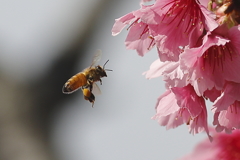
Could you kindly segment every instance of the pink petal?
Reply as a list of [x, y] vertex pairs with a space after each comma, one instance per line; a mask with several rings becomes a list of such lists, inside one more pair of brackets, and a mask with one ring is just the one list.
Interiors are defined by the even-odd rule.
[[228, 107], [236, 101], [240, 101], [240, 83], [227, 82], [223, 90], [222, 91], [221, 97], [220, 95], [216, 100], [213, 105], [214, 111], [214, 112], [218, 112], [223, 110], [227, 110]]
[[189, 129], [190, 133], [195, 134], [205, 130], [211, 141], [211, 137], [209, 134], [207, 123], [207, 115], [205, 103], [203, 98], [197, 96], [193, 89], [189, 84], [188, 86], [181, 88], [172, 88], [164, 93], [163, 95], [158, 98], [158, 101], [156, 105], [156, 112], [157, 112], [155, 116], [153, 116], [153, 119], [157, 120], [160, 125], [165, 126], [166, 126], [167, 129], [174, 128], [184, 123], [189, 123]]
[[192, 118], [194, 118], [198, 116], [202, 111], [202, 109], [201, 102], [202, 104], [201, 98], [196, 95], [194, 90], [193, 90], [192, 86], [188, 85], [188, 86], [181, 88], [176, 87], [171, 89], [174, 94], [175, 94], [177, 101], [178, 105], [183, 108], [186, 108], [190, 114]]
[[183, 117], [181, 117], [177, 116], [179, 115], [178, 111], [175, 112], [169, 115], [165, 116], [158, 117], [156, 114], [152, 119], [158, 120], [158, 123], [162, 126], [166, 126], [166, 128], [167, 130], [173, 128], [175, 128], [187, 122], [187, 119], [184, 120]]
[[200, 8], [205, 19], [204, 24], [205, 22], [205, 27], [207, 31], [212, 31], [218, 27], [218, 25], [216, 21], [215, 22], [216, 16], [216, 15], [211, 12], [208, 10], [207, 10], [205, 6], [199, 5], [199, 9]]
[[140, 56], [142, 56], [146, 53], [152, 48], [152, 44], [154, 44], [152, 37], [151, 39], [148, 30], [148, 26], [145, 24], [141, 22], [138, 23], [134, 23], [136, 24], [132, 25], [130, 29], [127, 37], [125, 43], [127, 49], [132, 49], [137, 51]]
[[146, 77], [148, 79], [156, 78], [157, 77], [161, 76], [166, 67], [170, 64], [167, 64], [171, 62], [162, 63], [164, 62], [162, 62], [158, 59], [154, 61], [151, 65], [149, 70], [143, 73]]
[[175, 112], [179, 110], [179, 107], [176, 102], [175, 95], [169, 90], [167, 91], [163, 94], [163, 95], [158, 98], [158, 102], [156, 106], [156, 110], [157, 114], [159, 117], [164, 116], [166, 116]]
[[238, 49], [240, 47], [234, 46], [234, 42], [230, 41], [231, 37], [229, 39], [216, 35], [213, 33], [207, 35], [204, 37], [202, 46], [195, 48], [190, 48], [185, 50], [180, 56], [180, 66], [184, 73], [188, 73], [190, 78], [189, 77], [190, 82], [194, 87], [198, 95], [203, 95], [203, 91], [210, 90], [214, 87], [218, 90], [222, 89], [226, 81], [232, 81], [240, 84], [240, 74], [236, 68], [240, 68], [240, 57]]
[[221, 95], [221, 91], [216, 89], [217, 88], [214, 88], [210, 90], [206, 90], [204, 93], [204, 97], [208, 98], [208, 100], [209, 98], [211, 102], [213, 102]]
[[228, 133], [235, 129], [240, 129], [240, 103], [239, 101], [235, 101], [232, 105], [229, 106], [227, 110], [219, 111], [221, 112], [216, 112], [214, 115], [214, 120], [213, 124], [216, 125], [216, 130], [220, 132], [223, 130], [225, 130], [225, 132], [229, 132]]
[[[204, 28], [210, 31], [214, 30], [218, 25], [214, 19], [215, 15], [210, 12], [204, 7], [197, 2], [199, 1], [189, 0], [181, 0], [177, 1], [167, 0], [159, 0], [152, 6], [143, 11], [144, 14], [141, 16], [141, 20], [145, 23], [149, 25], [149, 29], [155, 40], [159, 51], [159, 55], [165, 54], [165, 57], [160, 56], [160, 58], [165, 58], [165, 60], [172, 60], [177, 61], [180, 53], [179, 50], [179, 46], [185, 46], [190, 44], [190, 47], [195, 46], [203, 32]], [[162, 38], [158, 38], [159, 35]], [[191, 17], [194, 16], [194, 19]]]
[[126, 25], [130, 24], [130, 22], [134, 20], [135, 19], [136, 19], [134, 15], [132, 14], [134, 13], [129, 13], [115, 20], [115, 22], [112, 29], [112, 35], [115, 36], [119, 34]]

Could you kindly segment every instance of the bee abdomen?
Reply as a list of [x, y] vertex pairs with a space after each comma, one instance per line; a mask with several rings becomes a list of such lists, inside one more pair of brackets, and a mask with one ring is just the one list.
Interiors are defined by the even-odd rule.
[[72, 93], [81, 87], [87, 84], [87, 80], [85, 75], [81, 72], [82, 73], [79, 73], [71, 77], [64, 85], [62, 89], [63, 93], [69, 94]]

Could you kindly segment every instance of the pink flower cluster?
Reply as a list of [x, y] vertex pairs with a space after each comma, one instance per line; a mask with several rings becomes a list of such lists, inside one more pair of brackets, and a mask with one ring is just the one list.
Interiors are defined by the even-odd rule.
[[207, 121], [207, 113], [205, 101], [210, 100], [213, 104], [212, 110], [214, 114], [214, 120], [213, 124], [218, 132], [224, 131], [229, 132], [236, 129], [240, 129], [240, 70], [240, 37], [240, 26], [238, 25], [240, 21], [240, 6], [236, 7], [236, 0], [217, 0], [213, 1], [203, 0], [156, 0], [150, 5], [143, 4], [150, 0], [142, 0], [140, 4], [141, 8], [117, 19], [112, 29], [112, 34], [116, 35], [120, 33], [124, 27], [128, 25], [128, 34], [125, 42], [126, 48], [136, 50], [139, 55], [143, 56], [154, 47], [156, 47], [159, 57], [150, 67], [150, 68], [145, 74], [148, 79], [162, 76], [166, 84], [167, 91], [158, 98], [156, 106], [156, 115], [152, 118], [158, 121], [160, 125], [168, 127], [166, 129], [175, 128], [184, 123], [189, 126], [189, 132], [193, 134], [205, 131], [210, 138]]
[[235, 130], [231, 133], [233, 134], [219, 133], [217, 133], [213, 134], [214, 141], [212, 143], [207, 139], [199, 143], [195, 148], [192, 153], [178, 160], [239, 160], [240, 158], [240, 132], [239, 130]]

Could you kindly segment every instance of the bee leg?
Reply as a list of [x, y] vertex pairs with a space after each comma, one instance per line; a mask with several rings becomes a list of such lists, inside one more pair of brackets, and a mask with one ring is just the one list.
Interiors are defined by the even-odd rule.
[[93, 86], [91, 84], [89, 87], [90, 92], [92, 92]]
[[92, 103], [92, 108], [95, 100], [95, 97], [92, 93], [88, 88], [83, 88], [82, 91], [83, 91], [84, 99], [90, 101], [88, 102]]
[[92, 79], [88, 79], [87, 82], [87, 84], [83, 87], [85, 88], [89, 88], [90, 92], [92, 92], [92, 88], [93, 88], [92, 84], [94, 83]]
[[99, 79], [101, 85], [102, 85], [102, 81], [103, 80]]
[[94, 104], [95, 98], [95, 96], [91, 93], [90, 97], [88, 97], [89, 102], [92, 103], [92, 109]]

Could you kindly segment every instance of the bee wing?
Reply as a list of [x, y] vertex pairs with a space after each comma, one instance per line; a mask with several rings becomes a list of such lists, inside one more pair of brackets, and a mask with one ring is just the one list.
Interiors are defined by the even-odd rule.
[[92, 93], [96, 95], [100, 95], [101, 94], [101, 90], [100, 89], [96, 83], [93, 83], [93, 86]]
[[96, 52], [96, 53], [93, 57], [93, 58], [90, 68], [93, 66], [94, 66], [100, 61], [102, 54], [102, 52], [99, 48]]

